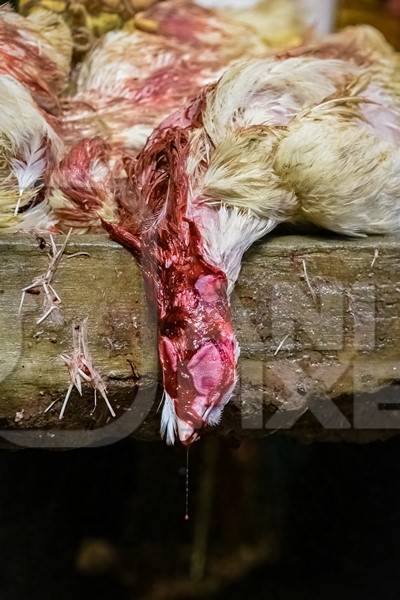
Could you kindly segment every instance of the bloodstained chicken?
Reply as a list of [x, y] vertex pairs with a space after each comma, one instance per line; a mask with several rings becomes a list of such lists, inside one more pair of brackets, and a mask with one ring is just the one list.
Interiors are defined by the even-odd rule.
[[135, 18], [136, 29], [110, 32], [106, 35], [82, 64], [76, 83], [76, 94], [65, 103], [65, 115], [66, 135], [74, 144], [78, 138], [101, 135], [109, 141], [137, 151], [143, 147], [150, 133], [162, 120], [196, 94], [205, 84], [216, 80], [229, 64], [240, 57], [261, 55], [265, 50], [265, 46], [251, 28], [184, 0], [169, 0], [155, 5]]
[[399, 58], [374, 29], [355, 28], [330, 37], [325, 42], [268, 59], [251, 60], [231, 67], [216, 85], [208, 87], [184, 109], [167, 119], [154, 133], [128, 175], [132, 189], [116, 196], [119, 206], [113, 220], [103, 223], [112, 236], [131, 250], [141, 265], [151, 298], [158, 308], [159, 350], [165, 394], [161, 430], [171, 444], [177, 435], [185, 445], [197, 440], [201, 427], [218, 423], [224, 407], [232, 395], [237, 378], [238, 346], [231, 321], [230, 296], [238, 276], [244, 251], [282, 221], [307, 222], [346, 235], [383, 234], [398, 230], [400, 222], [400, 153]]

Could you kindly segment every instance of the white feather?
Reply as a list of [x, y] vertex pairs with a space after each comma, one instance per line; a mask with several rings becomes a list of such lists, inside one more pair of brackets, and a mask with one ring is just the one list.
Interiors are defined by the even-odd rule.
[[20, 193], [21, 194], [37, 182], [42, 175], [46, 166], [46, 161], [44, 157], [45, 149], [43, 146], [43, 137], [36, 132], [29, 140], [23, 143], [18, 153], [20, 157], [19, 159], [14, 159], [11, 161], [12, 171], [17, 179]]
[[225, 407], [225, 404], [213, 407], [208, 411], [204, 417], [204, 421], [211, 427], [219, 425], [221, 421], [223, 412]]
[[57, 224], [57, 220], [52, 212], [50, 207], [47, 202], [40, 202], [39, 204], [19, 215], [21, 219], [18, 229], [24, 232], [46, 232], [51, 231], [53, 227]]
[[255, 242], [263, 237], [275, 228], [278, 222], [272, 219], [261, 218], [239, 209], [222, 206], [218, 209], [203, 207], [200, 213], [202, 217], [200, 225], [205, 243], [205, 250], [211, 262], [221, 268], [226, 274], [228, 278], [228, 293], [231, 294], [240, 272], [243, 255]]
[[[240, 179], [242, 164], [236, 165], [234, 160], [229, 160], [230, 170], [215, 168], [211, 176], [212, 157], [216, 154], [207, 137], [200, 133], [198, 136], [193, 136], [190, 155], [187, 162], [190, 190], [188, 201], [188, 215], [195, 221], [201, 232], [207, 257], [212, 263], [224, 271], [228, 279], [228, 293], [231, 293], [238, 278], [244, 253], [258, 240], [274, 229], [282, 219], [278, 211], [264, 211], [266, 214], [258, 214], [253, 210], [254, 202], [251, 203], [248, 211], [246, 204], [242, 207], [231, 206], [224, 191], [224, 183], [232, 190], [241, 187], [241, 192], [245, 197], [249, 195], [254, 184], [247, 170], [247, 182]], [[291, 194], [288, 199], [286, 190], [277, 188], [274, 183], [270, 190], [263, 190], [262, 200], [266, 194], [276, 200], [275, 205], [280, 203], [292, 205]], [[257, 169], [255, 179], [256, 187], [265, 180], [269, 170], [266, 150], [262, 147], [261, 154], [264, 169], [259, 177]], [[205, 201], [211, 182], [218, 191], [218, 201]], [[237, 140], [230, 139], [226, 144], [229, 150], [238, 144]], [[204, 173], [204, 164], [209, 166]]]
[[273, 59], [260, 59], [237, 63], [225, 73], [214, 92], [208, 96], [206, 108], [203, 116], [205, 129], [216, 146], [225, 138], [230, 129], [237, 130], [255, 125], [286, 126], [294, 116], [305, 107], [317, 104], [336, 92], [338, 85], [344, 85], [348, 77], [356, 73], [357, 69], [350, 63], [339, 60], [327, 60], [305, 57], [300, 57], [280, 61]]
[[139, 150], [143, 148], [147, 140], [153, 131], [153, 127], [149, 125], [143, 124], [137, 124], [131, 127], [130, 127], [121, 133], [121, 141], [127, 146], [132, 149]]
[[164, 393], [164, 402], [161, 419], [161, 426], [160, 428], [161, 436], [166, 439], [167, 445], [174, 445], [175, 439], [177, 432], [177, 418], [175, 410], [174, 401], [165, 390]]

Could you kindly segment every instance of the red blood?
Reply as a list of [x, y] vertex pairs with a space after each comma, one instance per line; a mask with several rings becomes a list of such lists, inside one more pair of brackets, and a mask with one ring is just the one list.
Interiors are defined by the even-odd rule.
[[200, 124], [203, 97], [199, 97], [183, 114], [175, 115], [175, 126], [171, 125], [174, 118], [169, 119], [169, 127], [164, 123], [153, 135], [137, 162], [134, 175], [137, 193], [131, 197], [132, 204], [125, 207], [131, 215], [141, 215], [136, 222], [131, 219], [116, 225], [108, 224], [107, 228], [115, 239], [123, 243], [137, 256], [140, 246], [140, 263], [147, 285], [150, 300], [156, 304], [158, 314], [159, 350], [165, 390], [173, 400], [177, 417], [186, 425], [187, 433], [181, 431], [181, 440], [188, 445], [198, 438], [196, 431], [204, 425], [209, 412], [224, 403], [235, 382], [236, 344], [231, 319], [227, 290], [227, 280], [225, 272], [207, 261], [203, 240], [197, 226], [188, 215], [188, 181], [186, 171], [190, 129]]

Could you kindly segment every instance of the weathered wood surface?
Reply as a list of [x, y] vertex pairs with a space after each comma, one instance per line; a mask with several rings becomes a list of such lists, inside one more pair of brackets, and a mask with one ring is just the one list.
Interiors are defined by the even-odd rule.
[[[234, 401], [227, 409], [220, 431], [236, 435], [266, 435], [283, 426], [306, 439], [365, 439], [380, 437], [400, 428], [400, 419], [395, 411], [377, 412], [377, 401], [395, 402], [395, 384], [400, 372], [400, 238], [372, 238], [355, 240], [281, 235], [266, 240], [246, 254], [240, 279], [233, 297], [234, 321], [242, 350], [240, 366], [241, 378]], [[15, 445], [62, 447], [110, 443], [130, 434], [147, 439], [157, 439], [159, 417], [156, 413], [160, 401], [159, 374], [154, 320], [149, 314], [140, 273], [129, 253], [102, 236], [72, 237], [55, 277], [54, 285], [62, 300], [63, 324], [55, 323], [50, 319], [38, 326], [36, 322], [41, 313], [42, 295], [27, 295], [20, 317], [18, 311], [22, 288], [47, 269], [47, 253], [32, 237], [4, 236], [0, 238], [1, 270], [0, 295], [0, 436]], [[111, 419], [101, 399], [92, 415], [93, 392], [87, 388], [82, 399], [74, 390], [63, 421], [58, 420], [58, 414], [69, 384], [68, 372], [58, 355], [72, 351], [71, 324], [88, 317], [90, 349], [96, 365], [103, 375], [117, 418]], [[60, 400], [49, 413], [43, 411], [53, 400]], [[313, 416], [299, 419], [311, 404]], [[89, 254], [67, 258], [76, 251]]]

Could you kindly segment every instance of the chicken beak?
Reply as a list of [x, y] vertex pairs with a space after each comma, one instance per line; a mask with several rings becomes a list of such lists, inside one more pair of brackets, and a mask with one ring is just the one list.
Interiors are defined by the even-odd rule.
[[200, 439], [199, 435], [191, 424], [187, 423], [181, 419], [177, 418], [177, 423], [178, 435], [181, 442], [184, 446], [189, 446]]

